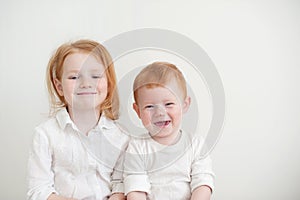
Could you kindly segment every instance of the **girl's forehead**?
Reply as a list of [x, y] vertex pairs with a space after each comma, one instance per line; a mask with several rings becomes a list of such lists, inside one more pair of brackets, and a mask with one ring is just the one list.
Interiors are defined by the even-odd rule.
[[63, 65], [64, 70], [86, 70], [86, 69], [93, 70], [103, 70], [104, 68], [104, 67], [101, 61], [98, 60], [94, 55], [90, 53], [79, 52], [77, 53], [73, 53], [68, 55], [65, 59]]

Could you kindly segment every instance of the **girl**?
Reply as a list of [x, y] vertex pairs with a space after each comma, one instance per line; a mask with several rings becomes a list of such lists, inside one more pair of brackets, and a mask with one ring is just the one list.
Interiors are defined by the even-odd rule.
[[28, 199], [33, 200], [91, 200], [114, 199], [124, 199], [121, 174], [117, 166], [121, 163], [120, 158], [128, 142], [128, 138], [114, 121], [118, 118], [119, 102], [116, 84], [116, 77], [111, 57], [106, 49], [97, 42], [89, 40], [80, 40], [73, 43], [67, 43], [60, 46], [50, 60], [47, 69], [47, 83], [51, 108], [49, 113], [53, 116], [47, 121], [36, 128], [29, 157], [28, 170]]

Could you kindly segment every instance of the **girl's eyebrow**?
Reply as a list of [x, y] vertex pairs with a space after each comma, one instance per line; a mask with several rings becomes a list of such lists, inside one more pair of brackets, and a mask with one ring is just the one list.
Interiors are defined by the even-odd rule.
[[[72, 69], [67, 71], [69, 73], [78, 73], [82, 71], [77, 69], [76, 69]], [[97, 69], [92, 69], [88, 71], [93, 72], [101, 72], [101, 73], [105, 70]]]
[[80, 72], [80, 70], [74, 69], [70, 70], [68, 70], [67, 73], [76, 73]]
[[[102, 69], [97, 67], [98, 68], [88, 69], [89, 74], [90, 73], [103, 73], [106, 71]], [[76, 73], [77, 74], [81, 72], [82, 71], [80, 67], [79, 69], [75, 68], [71, 69], [73, 68], [70, 69], [65, 72], [68, 73]]]
[[89, 71], [92, 72], [98, 72], [102, 73], [106, 70], [98, 69], [93, 69]]

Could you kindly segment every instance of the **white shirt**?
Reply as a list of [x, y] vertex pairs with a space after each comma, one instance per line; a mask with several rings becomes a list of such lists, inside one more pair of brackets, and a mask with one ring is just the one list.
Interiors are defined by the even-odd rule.
[[28, 191], [27, 195], [29, 200], [46, 200], [52, 192], [70, 198], [96, 200], [101, 200], [106, 199], [113, 192], [123, 191], [123, 186], [121, 182], [122, 176], [117, 168], [120, 159], [128, 142], [128, 137], [119, 128], [115, 122], [102, 115], [97, 126], [89, 132], [88, 136], [82, 134], [76, 127], [70, 118], [66, 109], [61, 109], [54, 117], [36, 127], [34, 135], [28, 163]]
[[180, 137], [176, 144], [170, 146], [166, 146], [158, 143], [150, 137], [142, 139], [132, 139], [129, 143], [125, 158], [124, 169], [124, 183], [125, 195], [132, 191], [142, 191], [147, 193], [150, 200], [187, 200], [191, 198], [191, 194], [193, 190], [202, 185], [206, 185], [214, 189], [214, 174], [211, 165], [211, 160], [209, 156], [205, 157], [205, 158], [201, 156], [201, 149], [203, 145], [203, 140], [197, 137], [193, 137], [184, 132], [183, 131]]

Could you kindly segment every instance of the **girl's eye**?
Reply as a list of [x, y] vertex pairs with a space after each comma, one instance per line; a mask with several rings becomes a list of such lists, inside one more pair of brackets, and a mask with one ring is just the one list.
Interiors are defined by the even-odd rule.
[[70, 76], [69, 79], [74, 80], [78, 79], [80, 77], [78, 76]]
[[92, 75], [92, 78], [98, 79], [103, 77], [103, 75]]

